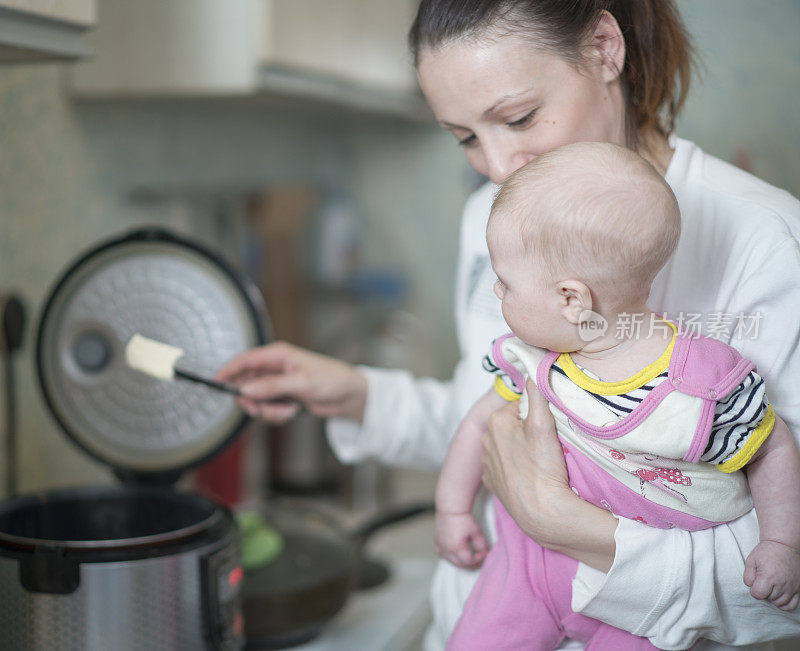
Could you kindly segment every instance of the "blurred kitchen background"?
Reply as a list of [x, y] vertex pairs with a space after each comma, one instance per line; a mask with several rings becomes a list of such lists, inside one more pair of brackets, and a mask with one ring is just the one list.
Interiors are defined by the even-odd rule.
[[[360, 362], [409, 367], [419, 374], [448, 378], [458, 354], [453, 340], [452, 293], [459, 215], [467, 194], [480, 182], [451, 137], [437, 128], [419, 96], [404, 36], [414, 14], [415, 0], [258, 0], [85, 1], [0, 0], [0, 6], [56, 12], [70, 28], [77, 22], [91, 27], [79, 39], [93, 55], [75, 62], [14, 63], [11, 47], [0, 69], [0, 292], [20, 292], [34, 322], [48, 287], [78, 253], [99, 240], [143, 224], [162, 224], [211, 244], [255, 276], [265, 291], [272, 291], [270, 313], [283, 337]], [[773, 183], [800, 195], [800, 39], [800, 4], [795, 0], [725, 0], [685, 0], [678, 2], [702, 56], [703, 69], [695, 81], [677, 131], [714, 154], [745, 167]], [[44, 411], [33, 375], [31, 329], [18, 363], [21, 490], [110, 479], [106, 470], [73, 448]], [[265, 263], [252, 229], [265, 241], [295, 241], [291, 265]], [[296, 482], [312, 481], [317, 462], [304, 469], [296, 458]], [[41, 58], [62, 56], [57, 33]], [[271, 223], [277, 210], [289, 224]], [[271, 238], [267, 229], [285, 231]]]
[[[404, 39], [417, 2], [407, 0], [0, 0], [0, 36], [6, 35], [0, 63], [0, 293], [18, 292], [29, 310], [29, 326], [16, 366], [19, 402], [18, 490], [114, 481], [108, 470], [71, 445], [44, 409], [33, 372], [33, 329], [47, 291], [71, 259], [100, 240], [147, 223], [165, 226], [209, 244], [251, 275], [264, 292], [278, 337], [356, 362], [408, 368], [419, 374], [448, 378], [456, 361], [452, 301], [459, 214], [469, 192], [481, 183], [452, 138], [436, 126], [419, 93]], [[680, 135], [800, 196], [800, 1], [791, 0], [679, 0], [703, 62], [677, 129]], [[409, 498], [433, 496], [434, 474], [366, 466], [354, 472], [333, 462], [318, 422], [304, 416], [289, 427], [265, 435], [257, 425], [223, 464], [240, 470], [240, 478], [205, 486], [229, 501], [246, 500], [269, 484], [274, 490], [327, 496], [354, 510]], [[421, 553], [432, 553], [432, 540], [416, 540]]]
[[[416, 9], [413, 1], [210, 1], [130, 2], [101, 0], [83, 43], [95, 54], [76, 64], [17, 64], [0, 66], [0, 169], [0, 287], [20, 292], [35, 318], [47, 289], [71, 258], [101, 238], [147, 223], [167, 226], [213, 245], [252, 276], [268, 296], [269, 312], [279, 337], [354, 361], [408, 367], [422, 373], [446, 378], [457, 354], [450, 339], [453, 263], [460, 205], [478, 181], [449, 137], [436, 128], [418, 92], [404, 37]], [[32, 339], [30, 330], [19, 366], [20, 422], [19, 476], [21, 490], [110, 479], [107, 470], [73, 449], [43, 410], [32, 373]], [[275, 453], [274, 469], [287, 488], [330, 488], [338, 477], [318, 426], [301, 418], [300, 431]]]

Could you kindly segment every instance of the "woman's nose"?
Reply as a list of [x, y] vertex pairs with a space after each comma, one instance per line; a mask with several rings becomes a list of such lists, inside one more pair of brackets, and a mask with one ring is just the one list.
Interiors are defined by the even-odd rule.
[[484, 149], [489, 178], [495, 183], [500, 184], [504, 182], [510, 175], [535, 157], [534, 154], [523, 151], [513, 146], [515, 143], [497, 143], [492, 145], [483, 147]]

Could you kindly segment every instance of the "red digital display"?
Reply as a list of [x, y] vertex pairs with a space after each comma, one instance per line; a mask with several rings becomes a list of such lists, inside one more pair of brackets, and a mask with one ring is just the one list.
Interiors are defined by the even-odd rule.
[[239, 584], [243, 577], [243, 571], [242, 567], [237, 567], [231, 571], [228, 576], [228, 581], [230, 586], [235, 587]]

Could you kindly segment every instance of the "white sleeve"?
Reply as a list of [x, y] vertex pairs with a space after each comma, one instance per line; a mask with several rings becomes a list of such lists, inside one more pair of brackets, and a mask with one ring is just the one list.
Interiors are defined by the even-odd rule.
[[755, 512], [751, 511], [735, 521], [705, 530], [690, 532], [677, 529], [661, 530], [621, 518], [615, 534], [617, 550], [613, 566], [607, 575], [580, 564], [573, 585], [572, 607], [576, 611], [638, 635], [648, 637], [655, 646], [664, 649], [687, 649], [699, 638], [708, 638], [722, 644], [737, 646], [800, 635], [800, 609], [787, 613], [767, 602], [754, 600], [742, 579], [746, 557], [758, 541], [758, 526]]
[[[766, 252], [758, 267], [758, 271], [743, 279], [732, 302], [737, 313], [754, 316], [761, 315], [756, 332], [751, 332], [738, 339], [734, 336], [729, 342], [746, 357], [754, 362], [767, 387], [767, 395], [777, 415], [785, 421], [796, 440], [800, 441], [800, 396], [796, 384], [800, 371], [800, 303], [800, 248], [796, 239], [791, 236], [779, 245]], [[754, 324], [756, 320], [749, 320], [746, 325]]]
[[363, 425], [351, 420], [329, 419], [327, 426], [328, 440], [339, 459], [348, 464], [369, 458], [376, 459], [386, 464], [435, 469], [442, 465], [451, 435], [459, 422], [453, 411], [452, 383], [426, 378], [417, 380], [408, 371], [360, 367], [369, 382]]

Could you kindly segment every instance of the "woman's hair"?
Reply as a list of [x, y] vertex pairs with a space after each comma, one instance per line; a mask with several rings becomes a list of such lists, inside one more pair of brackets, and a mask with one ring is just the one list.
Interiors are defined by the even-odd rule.
[[409, 34], [409, 42], [416, 64], [425, 48], [435, 48], [456, 39], [464, 38], [477, 40], [511, 34], [520, 35], [579, 66], [585, 59], [582, 50], [588, 37], [593, 33], [603, 11], [607, 11], [616, 19], [625, 40], [625, 61], [620, 77], [627, 104], [626, 111], [630, 145], [634, 146], [638, 135], [653, 130], [664, 136], [673, 131], [675, 119], [687, 95], [694, 55], [689, 36], [673, 0], [422, 0]]

